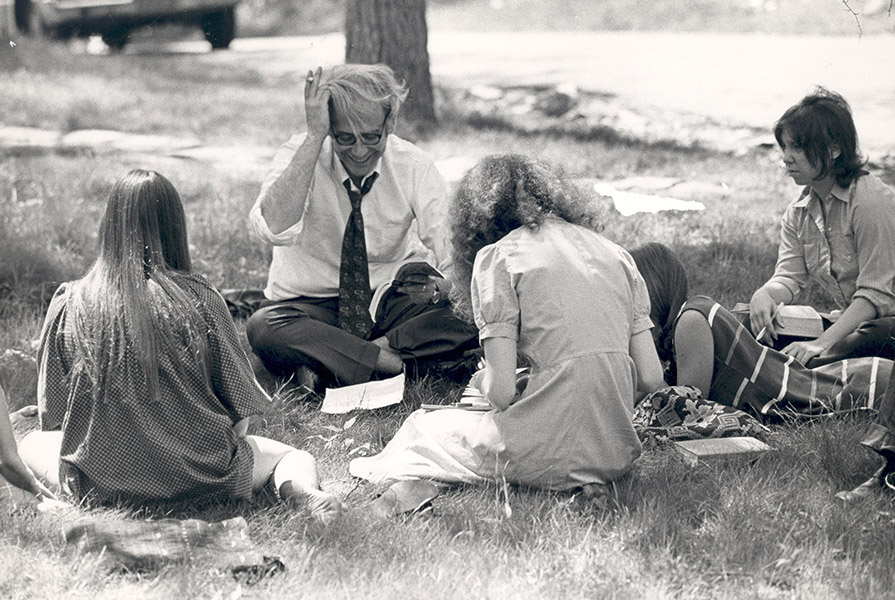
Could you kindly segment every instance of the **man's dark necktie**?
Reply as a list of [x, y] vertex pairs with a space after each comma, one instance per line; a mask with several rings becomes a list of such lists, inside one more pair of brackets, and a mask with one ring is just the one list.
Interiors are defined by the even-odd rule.
[[343, 184], [348, 192], [352, 209], [347, 222], [342, 243], [339, 290], [339, 327], [344, 330], [366, 340], [374, 326], [369, 311], [372, 293], [370, 285], [368, 263], [364, 232], [364, 225], [361, 207], [362, 197], [369, 192], [378, 174], [373, 172], [363, 183], [360, 191], [353, 190], [350, 180], [346, 179]]

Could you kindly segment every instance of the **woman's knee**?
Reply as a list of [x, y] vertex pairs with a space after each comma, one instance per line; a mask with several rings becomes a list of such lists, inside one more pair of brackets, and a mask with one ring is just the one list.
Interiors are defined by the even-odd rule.
[[34, 431], [25, 436], [18, 446], [19, 454], [24, 462], [34, 473], [38, 477], [54, 486], [59, 486], [59, 468], [62, 437], [62, 433], [58, 431]]
[[264, 486], [270, 478], [279, 462], [287, 455], [292, 452], [302, 452], [293, 447], [278, 441], [259, 436], [249, 435], [246, 440], [252, 449], [254, 460], [252, 474], [253, 488], [257, 490]]

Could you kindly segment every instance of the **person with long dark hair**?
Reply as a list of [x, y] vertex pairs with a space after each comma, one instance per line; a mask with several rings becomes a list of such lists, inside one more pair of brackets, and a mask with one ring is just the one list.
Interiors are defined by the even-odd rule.
[[314, 458], [306, 452], [267, 438], [246, 435], [249, 420], [263, 411], [269, 399], [256, 381], [222, 297], [203, 277], [192, 273], [184, 211], [179, 195], [169, 180], [155, 172], [134, 169], [117, 181], [111, 190], [99, 232], [99, 256], [83, 278], [63, 284], [54, 295], [42, 329], [39, 357], [38, 405], [41, 430], [24, 437], [20, 451], [24, 460], [38, 476], [82, 501], [139, 503], [217, 498], [247, 498], [271, 480], [280, 497], [307, 502], [313, 515], [325, 522], [338, 515], [342, 507], [338, 499], [320, 489]]
[[789, 355], [760, 344], [734, 315], [710, 298], [701, 295], [689, 298], [686, 274], [680, 260], [667, 246], [654, 242], [632, 249], [631, 254], [649, 289], [659, 355], [666, 365], [666, 379], [669, 385], [687, 385], [695, 387], [705, 398], [717, 403], [742, 409], [759, 417], [810, 417], [852, 410], [872, 409], [877, 411], [877, 418], [860, 443], [882, 456], [883, 463], [870, 477], [852, 490], [839, 492], [836, 497], [849, 502], [866, 499], [882, 489], [895, 489], [895, 372], [892, 361], [879, 357], [856, 357], [809, 368]]
[[875, 357], [850, 358], [810, 369], [789, 355], [759, 343], [733, 314], [713, 299], [702, 295], [688, 297], [688, 280], [682, 263], [675, 253], [663, 244], [652, 242], [629, 250], [649, 290], [656, 345], [660, 358], [666, 366], [665, 378], [668, 385], [689, 385], [699, 390], [706, 400], [741, 409], [758, 417], [808, 417], [847, 411], [879, 408], [893, 364], [891, 360]]
[[[448, 482], [498, 480], [558, 490], [610, 483], [629, 471], [642, 449], [631, 422], [635, 399], [655, 390], [662, 384], [661, 368], [650, 333], [649, 302], [646, 286], [627, 252], [598, 233], [596, 206], [545, 163], [515, 154], [484, 158], [462, 178], [451, 206], [451, 234], [455, 281], [452, 296], [457, 314], [476, 323], [484, 352], [484, 367], [470, 383], [481, 391], [491, 410], [476, 412], [454, 409], [414, 412], [379, 456], [351, 461], [351, 474], [375, 481], [423, 477]], [[518, 356], [531, 369], [524, 386], [517, 383]]]

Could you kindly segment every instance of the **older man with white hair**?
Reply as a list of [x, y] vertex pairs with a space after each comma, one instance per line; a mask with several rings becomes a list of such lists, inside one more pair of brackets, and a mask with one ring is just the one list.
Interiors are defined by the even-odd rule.
[[256, 236], [274, 246], [264, 301], [247, 323], [247, 334], [253, 349], [270, 371], [281, 376], [296, 374], [299, 381], [319, 391], [321, 387], [353, 384], [400, 373], [406, 366], [415, 375], [427, 374], [433, 365], [453, 365], [448, 374], [462, 379], [470, 353], [478, 345], [475, 328], [454, 318], [446, 297], [450, 281], [433, 275], [415, 275], [403, 281], [380, 303], [374, 323], [369, 310], [373, 291], [390, 281], [396, 268], [405, 261], [427, 263], [446, 275], [451, 269], [444, 222], [448, 188], [429, 155], [392, 133], [406, 90], [386, 65], [348, 65], [308, 72], [304, 91], [307, 132], [294, 135], [278, 152], [249, 217]]

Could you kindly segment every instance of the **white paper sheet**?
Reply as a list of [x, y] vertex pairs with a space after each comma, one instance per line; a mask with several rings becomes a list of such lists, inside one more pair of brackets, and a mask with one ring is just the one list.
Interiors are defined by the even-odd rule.
[[370, 410], [400, 403], [403, 398], [405, 378], [403, 373], [388, 379], [337, 388], [327, 388], [325, 394], [321, 412], [332, 414], [343, 414], [355, 410]]

